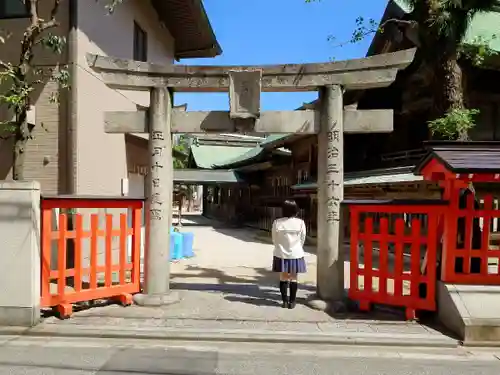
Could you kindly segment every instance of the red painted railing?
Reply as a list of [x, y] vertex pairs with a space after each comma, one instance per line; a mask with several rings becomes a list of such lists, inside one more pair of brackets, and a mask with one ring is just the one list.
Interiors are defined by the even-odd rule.
[[456, 189], [450, 192], [450, 204], [445, 217], [445, 226], [444, 230], [441, 279], [445, 282], [449, 283], [483, 285], [500, 285], [500, 248], [492, 243], [492, 230], [497, 226], [500, 215], [498, 204], [494, 205], [494, 199], [491, 194], [485, 195], [481, 201], [475, 202], [472, 194], [468, 195], [463, 203], [459, 201], [459, 191]]
[[405, 307], [407, 319], [414, 319], [416, 310], [427, 310], [434, 311], [436, 307], [435, 297], [436, 289], [436, 265], [438, 237], [438, 224], [447, 207], [445, 201], [415, 201], [345, 201], [349, 205], [350, 217], [350, 279], [349, 298], [360, 303], [360, 310], [369, 310], [372, 304], [384, 304]]
[[[132, 294], [140, 291], [140, 268], [141, 224], [143, 201], [139, 199], [117, 198], [100, 198], [57, 197], [53, 198], [43, 198], [41, 203], [42, 227], [41, 307], [53, 307], [61, 318], [68, 318], [72, 312], [72, 303], [100, 299], [116, 299], [124, 305], [132, 304]], [[105, 209], [128, 210], [129, 213], [105, 214], [104, 226], [99, 226], [99, 214], [73, 213], [82, 209]], [[57, 216], [58, 225], [54, 225], [55, 208], [61, 211]], [[119, 228], [114, 228], [114, 216], [119, 216]], [[131, 243], [131, 259], [128, 259], [128, 243], [130, 237]], [[99, 264], [98, 258], [100, 253], [104, 255], [104, 264]], [[89, 265], [84, 267], [83, 258], [89, 258]], [[118, 281], [113, 281], [113, 274], [118, 274]], [[131, 226], [128, 225], [128, 214], [131, 214]], [[118, 259], [113, 260], [113, 255], [118, 252]], [[99, 274], [104, 274], [104, 280], [99, 280]], [[69, 257], [74, 260], [73, 264], [68, 264]], [[84, 224], [84, 218], [88, 218], [86, 228]], [[117, 246], [112, 242], [118, 237]]]

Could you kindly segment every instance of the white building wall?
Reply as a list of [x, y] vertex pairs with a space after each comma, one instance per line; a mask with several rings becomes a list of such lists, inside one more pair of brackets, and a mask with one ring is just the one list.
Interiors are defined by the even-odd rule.
[[136, 110], [136, 104], [149, 105], [149, 93], [145, 91], [122, 91], [109, 88], [102, 82], [98, 74], [88, 67], [86, 53], [122, 58], [133, 59], [133, 42], [134, 20], [148, 33], [148, 61], [162, 64], [173, 64], [174, 42], [168, 31], [159, 24], [157, 14], [146, 0], [128, 0], [119, 5], [112, 15], [107, 15], [102, 2], [85, 0], [78, 2], [78, 20], [79, 26], [78, 49], [78, 72], [76, 82], [78, 86], [77, 119], [77, 194], [120, 195], [121, 179], [127, 178], [125, 135], [104, 133], [103, 113], [107, 111]]

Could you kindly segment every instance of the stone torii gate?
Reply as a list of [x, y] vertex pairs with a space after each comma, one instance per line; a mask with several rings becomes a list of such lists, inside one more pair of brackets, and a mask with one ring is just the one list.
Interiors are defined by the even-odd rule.
[[[110, 133], [149, 133], [150, 160], [147, 187], [147, 208], [149, 212], [146, 233], [147, 248], [144, 293], [136, 296], [136, 303], [151, 306], [172, 303], [178, 298], [170, 292], [169, 233], [172, 215], [173, 165], [171, 151], [171, 133], [219, 133], [293, 133], [318, 134], [318, 200], [317, 291], [320, 298], [330, 301], [341, 301], [344, 296], [344, 267], [340, 203], [343, 199], [343, 133], [358, 133], [391, 132], [393, 128], [393, 110], [360, 110], [344, 108], [343, 90], [359, 90], [386, 87], [395, 80], [397, 72], [410, 64], [414, 55], [414, 49], [394, 53], [332, 63], [254, 66], [210, 66], [160, 65], [93, 55], [88, 55], [89, 66], [101, 74], [102, 80], [110, 87], [135, 90], [150, 90], [150, 107], [133, 112], [105, 112], [105, 132]], [[260, 96], [262, 91], [285, 92], [319, 90], [320, 110], [280, 111], [260, 112]], [[230, 111], [187, 112], [173, 108], [173, 92], [229, 92]]]

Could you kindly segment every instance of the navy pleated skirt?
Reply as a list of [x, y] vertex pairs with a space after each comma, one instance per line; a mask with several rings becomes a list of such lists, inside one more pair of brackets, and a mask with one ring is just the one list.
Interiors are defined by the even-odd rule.
[[306, 273], [306, 263], [304, 257], [296, 259], [284, 259], [274, 256], [273, 259], [272, 270], [273, 272], [288, 273]]

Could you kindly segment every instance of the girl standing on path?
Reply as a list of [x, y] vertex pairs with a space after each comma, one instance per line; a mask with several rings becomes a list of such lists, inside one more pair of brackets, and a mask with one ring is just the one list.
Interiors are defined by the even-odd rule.
[[[306, 227], [304, 221], [298, 217], [299, 209], [295, 201], [291, 200], [287, 200], [283, 202], [282, 211], [283, 217], [275, 220], [272, 227], [272, 239], [274, 246], [274, 254], [272, 268], [273, 272], [280, 272], [280, 281], [279, 286], [283, 302], [283, 307], [291, 309], [295, 308], [295, 303], [298, 285], [297, 282], [297, 273], [306, 273], [306, 266], [304, 258], [304, 245], [306, 237]], [[288, 298], [288, 287], [290, 290], [290, 294]]]

